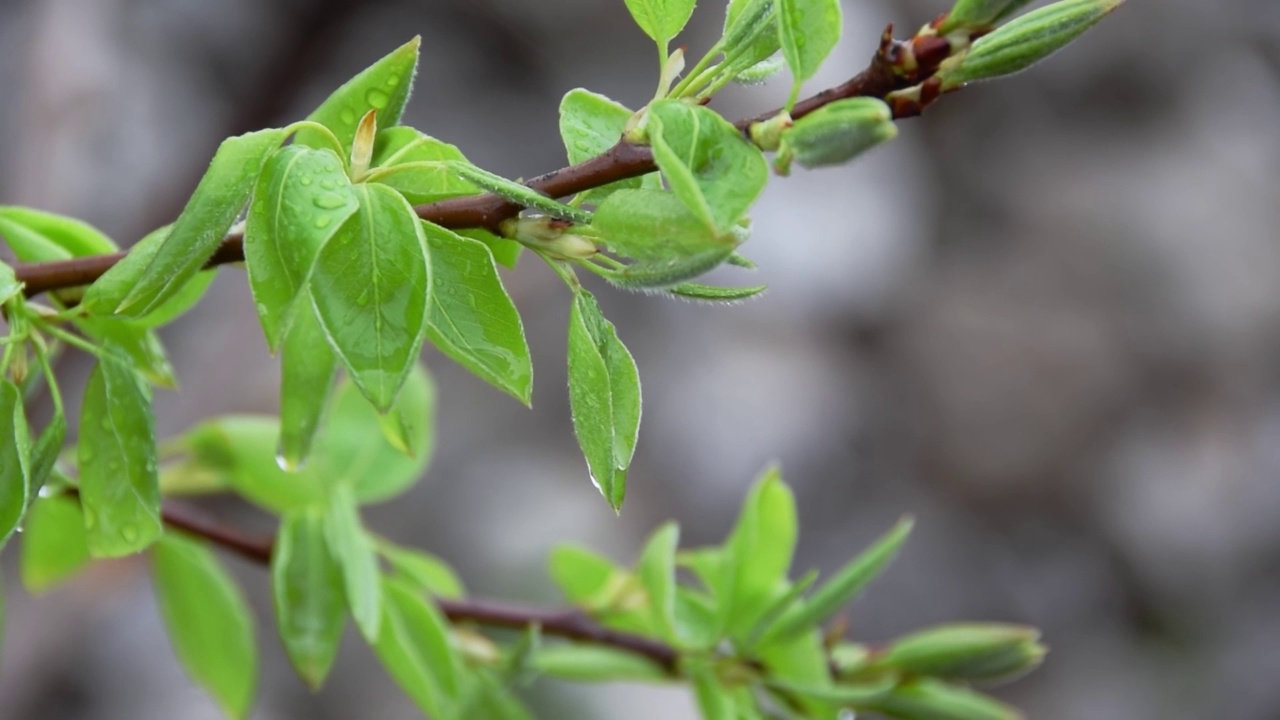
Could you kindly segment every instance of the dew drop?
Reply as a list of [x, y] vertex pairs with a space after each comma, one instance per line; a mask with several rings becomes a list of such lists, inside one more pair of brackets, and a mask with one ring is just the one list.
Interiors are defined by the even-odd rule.
[[313, 183], [313, 179], [311, 175], [305, 175], [300, 178], [300, 184], [303, 186], [309, 186]]
[[344, 123], [351, 124], [355, 123], [356, 119], [355, 114], [350, 108], [345, 108], [340, 111], [340, 118]]
[[336, 181], [329, 179], [325, 179], [320, 182], [320, 188], [327, 190], [332, 190], [336, 189], [337, 185]]
[[282, 471], [291, 473], [300, 471], [304, 466], [306, 462], [289, 458], [282, 450], [278, 450], [275, 457], [277, 465]]
[[358, 296], [356, 300], [357, 305], [364, 307], [368, 306], [370, 301], [370, 297], [368, 291]]
[[366, 94], [366, 99], [369, 105], [376, 109], [382, 109], [386, 107], [390, 100], [390, 96], [385, 91], [378, 89], [370, 89]]
[[327, 227], [331, 224], [332, 220], [330, 216], [326, 215], [322, 215], [317, 217], [314, 224], [317, 229], [323, 229]]
[[256, 310], [259, 316], [265, 316], [267, 313], [267, 306], [263, 303], [256, 303]]
[[108, 431], [112, 431], [112, 424], [111, 420], [109, 416], [105, 416], [100, 419], [100, 426], [102, 430]]
[[129, 524], [121, 528], [120, 534], [123, 540], [128, 543], [134, 543], [139, 539], [140, 535], [137, 525]]
[[388, 77], [385, 84], [389, 87], [393, 88], [398, 86], [401, 78], [397, 75], [393, 75]]
[[87, 530], [93, 530], [97, 524], [97, 519], [96, 514], [93, 510], [85, 508], [84, 513], [84, 525]]
[[313, 200], [313, 204], [318, 208], [326, 210], [331, 210], [341, 208], [346, 205], [346, 199], [339, 195], [335, 194], [325, 194], [317, 196]]

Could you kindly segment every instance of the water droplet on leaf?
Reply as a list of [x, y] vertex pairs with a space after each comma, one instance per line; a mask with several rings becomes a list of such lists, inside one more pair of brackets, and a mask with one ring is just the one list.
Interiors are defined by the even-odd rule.
[[128, 543], [135, 543], [139, 538], [140, 534], [136, 525], [128, 524], [121, 528], [120, 534], [123, 540]]
[[313, 204], [318, 208], [328, 210], [338, 209], [344, 207], [347, 203], [346, 198], [336, 194], [325, 194], [314, 197]]
[[390, 100], [390, 96], [386, 92], [379, 89], [370, 89], [366, 95], [366, 100], [372, 107], [380, 110], [386, 107]]

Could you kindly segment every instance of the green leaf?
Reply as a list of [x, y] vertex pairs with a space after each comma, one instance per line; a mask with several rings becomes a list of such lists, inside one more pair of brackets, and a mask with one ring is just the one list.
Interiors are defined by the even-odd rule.
[[22, 537], [22, 581], [29, 593], [39, 594], [51, 589], [76, 572], [90, 561], [82, 513], [78, 502], [64, 495], [43, 498], [37, 498], [32, 504], [27, 516]]
[[1031, 0], [958, 0], [938, 30], [939, 35], [945, 36], [957, 29], [981, 30], [988, 28], [997, 23], [1000, 19], [1013, 13], [1031, 2]]
[[389, 411], [410, 369], [415, 365], [427, 327], [427, 303], [430, 287], [426, 242], [420, 224], [406, 200], [388, 187], [375, 184], [356, 187], [361, 207], [326, 244], [317, 258], [311, 281], [311, 296], [322, 326], [336, 352], [362, 394], [380, 411]]
[[0, 384], [0, 549], [4, 546], [10, 536], [19, 526], [27, 509], [31, 470], [31, 444], [20, 389], [10, 381], [4, 379]]
[[432, 282], [431, 302], [427, 335], [442, 352], [496, 387], [529, 406], [532, 388], [532, 367], [530, 353], [518, 311], [504, 288], [489, 250], [483, 243], [462, 237], [436, 225], [423, 222], [423, 229], [428, 243]]
[[[131, 276], [127, 294], [113, 310], [136, 317], [148, 314], [174, 295], [203, 268], [243, 209], [268, 155], [285, 139], [285, 129], [270, 129], [229, 138], [221, 144], [207, 171], [179, 217], [147, 265], [137, 275]], [[131, 268], [116, 265], [102, 277], [106, 278], [118, 271], [123, 273]]]
[[22, 284], [17, 280], [15, 271], [11, 266], [4, 262], [0, 262], [0, 305], [8, 302], [22, 293]]
[[173, 225], [166, 225], [147, 234], [130, 248], [124, 258], [115, 264], [86, 290], [79, 307], [87, 313], [102, 315], [111, 315], [156, 256], [172, 229]]
[[333, 393], [338, 361], [327, 340], [308, 293], [298, 302], [297, 314], [284, 337], [281, 349], [280, 422], [277, 456], [286, 469], [295, 471], [301, 468], [311, 454], [313, 440], [320, 426], [324, 411]]
[[721, 261], [738, 246], [738, 238], [733, 232], [722, 234], [708, 228], [675, 196], [668, 192], [639, 189], [618, 190], [605, 199], [594, 214], [592, 226], [601, 236], [611, 251], [623, 256], [653, 263], [680, 262], [705, 255], [717, 257]]
[[803, 82], [813, 77], [840, 39], [842, 24], [840, 0], [778, 0], [779, 39], [784, 55], [795, 79], [792, 92], [787, 104], [788, 111], [793, 106]]
[[155, 332], [121, 317], [91, 316], [73, 317], [73, 322], [82, 332], [102, 345], [109, 347], [120, 360], [133, 365], [137, 372], [149, 382], [159, 387], [175, 390], [178, 385], [173, 368], [158, 337]]
[[118, 361], [102, 360], [96, 366], [88, 379], [81, 410], [78, 456], [81, 498], [90, 553], [97, 557], [117, 557], [137, 552], [149, 546], [162, 533], [154, 429], [149, 390], [131, 370]]
[[[630, 109], [602, 95], [579, 88], [570, 91], [563, 97], [559, 109], [559, 130], [571, 164], [582, 163], [607, 151], [619, 142], [633, 113]], [[585, 193], [586, 200], [598, 202], [620, 188], [641, 188], [642, 178], [630, 178], [611, 183]]]
[[734, 82], [747, 86], [762, 85], [780, 72], [786, 65], [785, 57], [779, 55], [772, 55], [734, 74]]
[[770, 681], [768, 685], [773, 688], [784, 690], [790, 694], [799, 696], [822, 703], [837, 705], [842, 707], [859, 706], [882, 697], [896, 686], [898, 682], [897, 677], [889, 677], [881, 680], [858, 684], [844, 684], [825, 686], [811, 686], [779, 680]]
[[671, 288], [669, 292], [673, 295], [685, 298], [716, 303], [732, 303], [760, 295], [768, 289], [766, 285], [743, 287], [722, 287], [706, 285], [695, 283], [682, 283]]
[[614, 509], [619, 511], [625, 496], [626, 474], [635, 448], [641, 413], [641, 400], [638, 373], [631, 355], [617, 337], [615, 327], [604, 318], [594, 297], [586, 290], [578, 290], [570, 314], [568, 341], [568, 368], [570, 399], [574, 429], [588, 465], [593, 482]]
[[1125, 0], [1062, 0], [1023, 15], [974, 42], [967, 52], [951, 58], [941, 65], [936, 76], [941, 82], [941, 90], [947, 91], [968, 83], [1010, 75], [1025, 69], [1062, 49], [1121, 5]]
[[676, 630], [675, 603], [676, 588], [675, 565], [675, 556], [679, 538], [679, 527], [674, 523], [667, 523], [657, 530], [650, 538], [643, 551], [636, 570], [647, 593], [655, 626], [661, 629], [663, 636], [668, 639], [674, 638]]
[[391, 412], [397, 414], [410, 443], [408, 454], [394, 447], [386, 440], [377, 420], [377, 414], [350, 381], [339, 385], [323, 436], [323, 450], [315, 459], [313, 472], [322, 473], [330, 484], [351, 486], [355, 499], [362, 504], [378, 502], [395, 497], [416, 482], [431, 459], [434, 447], [435, 390], [434, 383], [421, 365], [415, 363]]
[[796, 161], [806, 168], [843, 165], [872, 148], [896, 137], [897, 131], [890, 108], [878, 98], [849, 98], [834, 102], [804, 116], [782, 131], [778, 152], [775, 158], [775, 171], [782, 175], [789, 174], [791, 161]]
[[645, 657], [637, 654], [598, 645], [583, 645], [563, 644], [540, 648], [533, 658], [533, 666], [540, 672], [552, 677], [575, 682], [665, 682], [671, 679], [662, 667]]
[[358, 208], [356, 195], [340, 158], [330, 149], [311, 149], [298, 144], [276, 150], [267, 160], [257, 181], [246, 223], [244, 250], [250, 284], [269, 349], [276, 353], [293, 318], [294, 311], [320, 249]]
[[730, 0], [726, 10], [726, 17], [722, 41], [722, 49], [726, 59], [731, 59], [728, 70], [735, 75], [773, 56], [781, 48], [778, 29], [777, 0]]
[[591, 222], [591, 214], [560, 202], [526, 185], [519, 183], [465, 162], [450, 162], [445, 165], [459, 176], [488, 192], [495, 194], [517, 204], [540, 211], [554, 218], [577, 224], [587, 224]]
[[483, 670], [464, 676], [472, 681], [466, 698], [455, 717], [462, 718], [483, 718], [487, 720], [535, 720], [529, 712], [498, 677], [493, 671]]
[[236, 718], [247, 718], [255, 690], [257, 658], [251, 613], [240, 591], [209, 549], [202, 544], [171, 532], [159, 540], [153, 549], [153, 568], [158, 604], [178, 659], [194, 681], [208, 691], [225, 713]]
[[713, 668], [708, 664], [703, 662], [695, 665], [689, 662], [688, 672], [691, 678], [695, 699], [704, 720], [737, 720], [738, 714], [734, 698], [730, 691], [720, 685]]
[[[344, 158], [350, 154], [359, 121], [371, 109], [376, 109], [377, 127], [390, 128], [398, 123], [411, 91], [417, 64], [421, 37], [415, 37], [407, 43], [376, 62], [344, 84], [326, 99], [307, 119], [327, 127], [343, 146]], [[304, 127], [296, 135], [294, 143], [318, 149], [332, 146], [322, 132]]]
[[516, 240], [500, 237], [483, 229], [473, 228], [469, 229], [456, 230], [457, 234], [483, 243], [489, 248], [496, 262], [508, 268], [515, 268], [523, 249], [523, 245]]
[[777, 468], [770, 468], [758, 479], [745, 500], [739, 519], [725, 546], [725, 562], [723, 566], [729, 595], [726, 605], [728, 629], [737, 636], [748, 632], [765, 611], [780, 587], [784, 587], [797, 537], [797, 522], [793, 494], [783, 482]]
[[670, 40], [681, 32], [691, 17], [695, 6], [695, 0], [624, 0], [634, 20], [644, 32], [656, 42], [665, 56]]
[[900, 521], [887, 533], [847, 564], [792, 613], [787, 614], [771, 634], [775, 637], [784, 638], [812, 630], [854, 599], [885, 567], [895, 556], [909, 535], [913, 524], [911, 519], [907, 518]]
[[0, 231], [19, 262], [28, 263], [48, 262], [92, 255], [113, 253], [118, 250], [115, 244], [99, 230], [79, 220], [30, 208], [11, 206], [0, 206]]
[[458, 599], [464, 597], [465, 593], [461, 580], [450, 566], [438, 557], [416, 549], [397, 546], [389, 542], [383, 541], [378, 544], [379, 551], [391, 566], [395, 573], [394, 577], [409, 585], [438, 597], [449, 599]]
[[610, 560], [585, 548], [564, 545], [554, 548], [549, 557], [549, 574], [569, 603], [591, 610], [607, 607], [622, 586], [628, 581], [629, 575]]
[[686, 587], [676, 587], [675, 608], [676, 631], [682, 648], [702, 650], [709, 649], [721, 640], [721, 629], [716, 605], [713, 599], [705, 594]]
[[836, 717], [837, 713], [830, 698], [819, 695], [817, 691], [834, 687], [830, 673], [828, 656], [821, 633], [815, 631], [783, 640], [774, 639], [765, 641], [755, 649], [754, 654], [764, 666], [767, 676], [776, 682], [783, 682], [804, 687], [810, 690], [809, 696], [800, 699], [808, 717]]
[[458, 177], [444, 161], [466, 161], [465, 155], [455, 146], [436, 139], [410, 127], [398, 126], [384, 129], [378, 133], [372, 158], [372, 165], [375, 170], [372, 176], [378, 182], [389, 186], [401, 193], [413, 205], [430, 203], [449, 198], [476, 194], [481, 191], [474, 185]]
[[298, 472], [285, 472], [276, 461], [277, 438], [281, 429], [275, 418], [229, 415], [204, 422], [187, 432], [184, 439], [189, 455], [190, 470], [204, 469], [214, 472], [246, 499], [272, 512], [282, 513], [303, 508], [321, 506], [327, 501], [330, 486], [326, 477], [314, 469], [315, 462]]
[[121, 320], [141, 329], [153, 329], [168, 325], [183, 315], [199, 302], [217, 276], [217, 268], [212, 268], [197, 273], [185, 283], [167, 300], [161, 303], [157, 307], [141, 317]]
[[373, 648], [392, 678], [428, 717], [447, 717], [447, 711], [458, 697], [458, 660], [450, 642], [447, 623], [437, 609], [408, 586], [394, 579], [384, 580], [381, 631]]
[[762, 192], [768, 180], [768, 166], [759, 149], [752, 144], [730, 123], [710, 109], [674, 100], [664, 100], [650, 104], [649, 133], [655, 159], [672, 190], [690, 210], [718, 235], [730, 232]]
[[917, 679], [900, 685], [881, 697], [863, 702], [860, 708], [900, 720], [1018, 720], [1023, 716], [1014, 709], [987, 696], [965, 688], [930, 679]]
[[335, 660], [340, 646], [345, 617], [345, 601], [342, 571], [330, 551], [325, 538], [323, 516], [314, 510], [287, 513], [283, 518], [271, 558], [271, 575], [274, 610], [280, 636], [290, 660], [300, 677], [314, 690], [322, 686]]
[[332, 492], [328, 509], [324, 517], [324, 533], [331, 552], [341, 569], [347, 604], [362, 635], [371, 642], [379, 637], [383, 599], [377, 559], [372, 542], [362, 525], [358, 510], [349, 488], [341, 485]]

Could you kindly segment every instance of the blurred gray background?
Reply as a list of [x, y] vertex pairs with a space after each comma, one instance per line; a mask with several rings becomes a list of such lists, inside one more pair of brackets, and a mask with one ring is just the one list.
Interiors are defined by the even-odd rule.
[[[743, 250], [762, 266], [755, 277], [725, 273], [725, 282], [768, 282], [765, 298], [727, 309], [603, 291], [600, 300], [637, 358], [645, 388], [644, 425], [625, 512], [616, 519], [591, 487], [570, 430], [563, 372], [567, 296], [558, 280], [533, 261], [506, 275], [536, 352], [534, 410], [528, 411], [431, 351], [426, 355], [440, 385], [439, 451], [425, 481], [401, 499], [369, 510], [369, 522], [395, 540], [431, 549], [456, 563], [473, 593], [555, 603], [543, 562], [555, 542], [583, 541], [629, 563], [646, 533], [667, 517], [682, 522], [687, 544], [718, 540], [729, 528], [745, 489], [762, 466], [778, 460], [798, 494], [803, 531], [796, 568], [832, 570], [906, 512], [921, 520], [902, 558], [851, 610], [851, 633], [876, 642], [918, 625], [957, 619], [1009, 620], [1041, 625], [1053, 650], [1042, 672], [998, 692], [1037, 719], [1280, 718], [1280, 200], [1280, 8], [1274, 0], [1134, 0], [1073, 47], [1030, 73], [948, 97], [922, 119], [902, 123], [900, 139], [852, 166], [774, 181], [755, 212], [755, 236]], [[0, 4], [0, 200], [84, 217], [126, 245], [176, 215], [222, 137], [299, 118], [342, 81], [417, 32], [424, 36], [421, 71], [406, 121], [463, 148], [476, 163], [510, 176], [531, 176], [563, 164], [555, 111], [561, 94], [581, 85], [635, 106], [652, 96], [653, 47], [630, 23], [621, 0], [291, 0], [6, 0]], [[19, 588], [15, 547], [4, 558], [7, 606], [0, 678], [0, 716], [18, 719], [217, 718], [214, 707], [180, 675], [157, 616], [143, 561], [105, 562], [59, 591], [34, 601]], [[224, 268], [207, 301], [165, 334], [184, 389], [156, 399], [162, 437], [218, 412], [275, 412], [276, 373], [264, 349], [242, 270]], [[255, 718], [414, 718], [415, 712], [352, 633], [328, 687], [313, 697], [291, 674], [273, 633], [264, 573], [230, 558], [258, 612], [263, 669]], [[545, 718], [691, 718], [691, 702], [678, 690], [632, 686], [572, 688], [540, 682], [532, 701]], [[946, 9], [943, 0], [849, 0], [844, 43], [811, 90], [836, 83], [863, 67], [885, 22], [909, 31]], [[732, 118], [776, 106], [787, 89], [783, 78], [764, 88], [728, 90], [716, 105]], [[704, 0], [684, 41], [695, 54], [713, 41], [722, 4]], [[210, 510], [247, 527], [269, 529], [270, 519], [235, 502], [212, 502]], [[62, 372], [81, 379], [85, 369], [73, 359]]]

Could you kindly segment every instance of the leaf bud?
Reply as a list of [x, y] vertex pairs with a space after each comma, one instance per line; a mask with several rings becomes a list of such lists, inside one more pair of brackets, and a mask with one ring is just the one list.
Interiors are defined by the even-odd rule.
[[974, 681], [989, 681], [1007, 679], [1034, 669], [1042, 662], [1046, 649], [1039, 641], [1039, 632], [1033, 628], [1015, 625], [988, 623], [969, 623], [945, 625], [918, 631], [895, 641], [876, 660], [876, 664], [915, 674], [955, 680]]
[[990, 28], [1003, 18], [1007, 17], [1031, 2], [1031, 0], [958, 0], [955, 4], [938, 29], [939, 34], [947, 35], [956, 30], [982, 30]]
[[788, 175], [793, 160], [806, 168], [843, 164], [869, 149], [895, 137], [897, 133], [891, 110], [883, 101], [873, 98], [850, 98], [832, 103], [804, 116], [782, 132], [780, 145], [774, 164], [775, 171], [780, 175]]
[[936, 76], [942, 83], [942, 91], [949, 91], [971, 82], [991, 79], [1015, 73], [1025, 69], [1063, 48], [1119, 6], [1125, 0], [1062, 0], [1056, 3], [1023, 15], [974, 42], [967, 52], [949, 59], [942, 64]]

